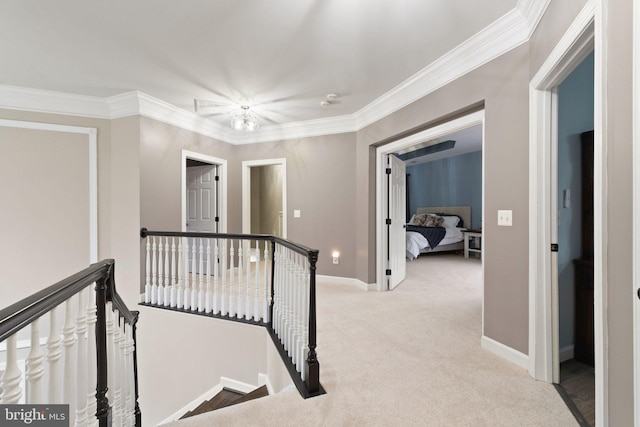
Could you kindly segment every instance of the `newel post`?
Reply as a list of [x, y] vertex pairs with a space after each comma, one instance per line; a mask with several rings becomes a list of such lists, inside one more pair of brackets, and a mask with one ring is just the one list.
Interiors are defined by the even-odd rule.
[[316, 348], [316, 265], [319, 253], [317, 250], [309, 251], [310, 275], [309, 322], [309, 350], [307, 360], [308, 375], [306, 381], [307, 391], [311, 394], [315, 394], [320, 391], [319, 372], [319, 363], [317, 359]]
[[97, 376], [96, 399], [97, 407], [96, 416], [100, 427], [110, 427], [112, 423], [111, 414], [111, 408], [107, 396], [107, 383], [108, 379], [107, 364], [106, 314], [107, 287], [113, 271], [113, 263], [108, 268], [107, 275], [96, 282], [96, 313], [97, 317], [96, 324], [96, 341], [97, 363]]

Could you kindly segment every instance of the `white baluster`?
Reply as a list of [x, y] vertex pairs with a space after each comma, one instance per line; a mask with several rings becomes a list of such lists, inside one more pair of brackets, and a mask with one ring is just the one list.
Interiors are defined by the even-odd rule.
[[170, 297], [170, 307], [176, 307], [177, 303], [176, 298], [176, 288], [177, 284], [176, 275], [176, 249], [175, 238], [176, 237], [172, 238], [171, 255], [171, 284], [172, 282]]
[[85, 426], [87, 422], [87, 386], [88, 382], [87, 375], [87, 312], [86, 293], [89, 289], [84, 289], [78, 293], [78, 310], [76, 320], [77, 354], [77, 364], [76, 368], [77, 372], [76, 393], [76, 408], [75, 427]]
[[207, 239], [206, 260], [206, 280], [205, 313], [211, 313], [212, 308], [212, 304], [211, 297], [212, 299], [211, 286], [211, 249], [210, 240], [212, 239]]
[[75, 326], [73, 320], [73, 311], [71, 299], [65, 301], [65, 323], [63, 327], [64, 366], [64, 370], [63, 403], [69, 404], [69, 425], [75, 424], [76, 401], [75, 399], [76, 388], [75, 388], [77, 376], [76, 369], [76, 343]]
[[190, 306], [192, 311], [197, 311], [197, 297], [198, 293], [197, 288], [197, 248], [196, 239], [194, 238], [192, 242], [192, 258], [191, 281], [191, 297]]
[[218, 239], [214, 239], [214, 284], [212, 310], [215, 315], [219, 313], [219, 257], [220, 256], [219, 252]]
[[187, 310], [190, 308], [191, 294], [189, 287], [189, 258], [190, 248], [189, 250], [190, 240], [187, 238], [185, 238], [184, 253], [184, 272], [184, 299], [183, 301], [184, 305], [184, 309]]
[[244, 317], [244, 295], [242, 291], [243, 277], [243, 264], [244, 240], [238, 240], [238, 277], [237, 284], [238, 282], [237, 291], [237, 318], [241, 318]]
[[[271, 301], [271, 290], [270, 281], [268, 276], [269, 268], [269, 242], [265, 240], [264, 245], [264, 278], [262, 287], [263, 289], [263, 323], [269, 323], [270, 319], [270, 312], [269, 308]], [[273, 255], [275, 258], [275, 253]]]
[[255, 291], [253, 307], [254, 311], [253, 318], [256, 322], [260, 320], [260, 304], [259, 300], [260, 282], [261, 255], [260, 250], [260, 241], [256, 241], [255, 254]]
[[222, 287], [220, 303], [221, 307], [221, 315], [223, 316], [227, 314], [227, 290], [226, 281], [227, 273], [226, 275], [227, 255], [227, 249], [226, 245], [227, 241], [225, 239], [221, 241], [222, 262], [220, 266], [221, 275], [222, 279]]
[[18, 404], [22, 396], [22, 389], [20, 385], [22, 374], [17, 363], [17, 339], [15, 334], [6, 339], [6, 364], [5, 371], [0, 381], [0, 388], [2, 389], [2, 393], [0, 396], [0, 404]]
[[178, 238], [178, 273], [176, 295], [176, 304], [177, 308], [183, 308], [183, 277], [184, 273], [183, 272], [184, 268], [183, 257], [183, 247], [182, 243], [184, 239], [182, 238]]
[[118, 362], [118, 368], [117, 375], [120, 391], [120, 400], [115, 404], [120, 421], [121, 426], [125, 425], [126, 416], [125, 412], [126, 404], [126, 396], [128, 392], [128, 382], [126, 379], [127, 372], [126, 371], [126, 363], [125, 356], [126, 340], [124, 331], [125, 325], [124, 319], [120, 318], [119, 311], [116, 311], [117, 315], [116, 319], [120, 319], [120, 324], [117, 328], [117, 334], [116, 338], [117, 348], [116, 347]]
[[252, 303], [251, 295], [252, 291], [251, 282], [251, 241], [247, 240], [244, 245], [246, 253], [245, 260], [246, 269], [245, 291], [246, 289], [245, 312], [245, 319], [249, 320], [253, 318]]
[[124, 425], [129, 426], [133, 426], [135, 423], [134, 413], [135, 407], [135, 390], [134, 379], [133, 358], [134, 344], [132, 336], [132, 327], [125, 323], [125, 343], [124, 354], [125, 366], [123, 378], [123, 381], [126, 385], [126, 389], [124, 409]]
[[150, 239], [151, 238], [147, 237], [146, 246], [146, 256], [145, 279], [145, 303], [150, 303], [151, 299], [151, 272], [150, 268], [151, 258], [151, 246]]
[[152, 238], [152, 275], [151, 298], [151, 304], [156, 304], [157, 298], [157, 249], [156, 238], [154, 235]]
[[40, 345], [39, 319], [35, 319], [30, 326], [31, 330], [30, 351], [26, 361], [26, 403], [40, 404], [45, 402], [42, 389], [43, 387], [42, 379], [44, 374], [44, 354]]
[[114, 426], [120, 426], [120, 411], [121, 393], [119, 377], [120, 368], [119, 363], [119, 345], [120, 341], [119, 336], [119, 315], [118, 311], [112, 308], [111, 303], [107, 303], [108, 316], [107, 327], [109, 353], [108, 364], [108, 388], [111, 393], [109, 396], [109, 401], [112, 406], [112, 420]]
[[87, 337], [88, 343], [87, 352], [88, 356], [87, 395], [87, 417], [89, 425], [97, 425], [97, 420], [95, 416], [97, 409], [96, 395], [97, 381], [97, 360], [96, 337], [97, 310], [96, 303], [96, 295], [94, 285], [89, 289], [87, 311], [87, 318], [88, 330]]
[[62, 354], [62, 341], [58, 327], [58, 316], [59, 310], [57, 306], [51, 311], [49, 316], [50, 320], [50, 330], [47, 342], [47, 354], [46, 358], [48, 365], [48, 396], [47, 403], [56, 404], [62, 403], [62, 375], [60, 361]]
[[163, 259], [164, 246], [162, 241], [162, 237], [159, 237], [158, 250], [158, 278], [157, 301], [157, 305], [164, 305], [164, 286], [163, 288], [164, 280], [163, 272], [164, 268], [164, 257]]
[[164, 269], [165, 273], [164, 288], [163, 303], [165, 307], [169, 307], [171, 302], [170, 299], [170, 295], [173, 283], [170, 280], [170, 254], [169, 237], [166, 237], [165, 244], [165, 264]]
[[229, 257], [230, 255], [230, 264], [229, 269], [230, 273], [228, 295], [229, 293], [229, 316], [234, 318], [236, 308], [234, 294], [235, 273], [234, 262], [234, 257], [235, 253], [234, 252], [233, 239], [231, 239], [230, 242]]
[[204, 301], [204, 286], [203, 282], [204, 270], [204, 251], [203, 240], [204, 239], [200, 238], [199, 252], [198, 263], [198, 283], [199, 287], [198, 292], [198, 300], [197, 302], [198, 312], [205, 312]]

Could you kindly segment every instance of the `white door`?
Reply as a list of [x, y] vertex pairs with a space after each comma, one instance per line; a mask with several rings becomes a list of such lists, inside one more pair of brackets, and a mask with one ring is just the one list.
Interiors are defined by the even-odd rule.
[[[217, 233], [219, 221], [218, 210], [218, 192], [217, 165], [188, 167], [186, 174], [187, 181], [186, 196], [186, 210], [187, 216], [186, 231], [191, 232], [196, 232]], [[193, 253], [190, 249], [188, 263], [190, 272], [193, 272]], [[191, 248], [193, 244], [193, 239], [189, 239], [189, 247]], [[196, 259], [196, 273], [199, 264]]]
[[387, 174], [388, 180], [387, 203], [388, 261], [388, 268], [387, 273], [389, 280], [389, 289], [393, 289], [405, 279], [406, 273], [406, 170], [404, 162], [391, 154], [386, 157], [388, 157]]
[[217, 172], [217, 165], [187, 167], [187, 196], [186, 200], [187, 204], [187, 219], [186, 230], [190, 232], [205, 232], [214, 233], [218, 232], [218, 227], [219, 219], [217, 209], [217, 182], [216, 178]]

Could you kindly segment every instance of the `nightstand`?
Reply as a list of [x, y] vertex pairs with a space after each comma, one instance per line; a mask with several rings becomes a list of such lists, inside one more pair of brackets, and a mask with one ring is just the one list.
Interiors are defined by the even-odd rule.
[[464, 257], [469, 259], [469, 253], [477, 253], [481, 258], [482, 248], [482, 234], [481, 230], [467, 230], [463, 232], [464, 234]]

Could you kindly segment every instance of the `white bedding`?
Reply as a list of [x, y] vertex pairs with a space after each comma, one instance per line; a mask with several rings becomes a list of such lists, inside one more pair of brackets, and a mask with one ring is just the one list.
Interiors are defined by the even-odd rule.
[[[406, 258], [411, 261], [418, 257], [423, 248], [429, 248], [428, 240], [421, 234], [417, 232], [407, 231], [406, 234]], [[445, 228], [446, 232], [444, 237], [438, 246], [442, 246], [459, 242], [463, 240], [462, 228]]]

